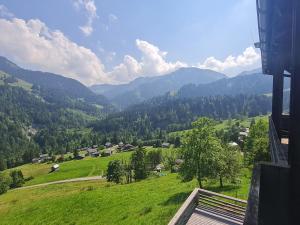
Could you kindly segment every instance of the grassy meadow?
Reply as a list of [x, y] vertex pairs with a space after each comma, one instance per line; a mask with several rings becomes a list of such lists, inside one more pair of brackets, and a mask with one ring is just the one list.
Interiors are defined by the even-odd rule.
[[[159, 177], [151, 177], [145, 180], [135, 183], [119, 185], [108, 183], [105, 181], [92, 181], [58, 184], [19, 190], [12, 190], [5, 194], [0, 196], [0, 225], [35, 225], [46, 224], [53, 225], [62, 224], [77, 225], [86, 224], [91, 225], [95, 224], [100, 225], [138, 225], [167, 224], [190, 193], [198, 185], [195, 180], [185, 183], [178, 178], [178, 174], [172, 174], [167, 172]], [[248, 191], [250, 171], [244, 169], [240, 187], [236, 187], [231, 185], [227, 185], [223, 188], [219, 188], [217, 181], [209, 181], [205, 183], [205, 187], [210, 190], [241, 198], [246, 199]]]
[[[59, 171], [51, 173], [50, 172], [51, 167], [53, 163], [30, 164], [26, 164], [12, 169], [13, 170], [21, 170], [25, 178], [32, 177], [34, 178], [26, 182], [24, 186], [28, 186], [55, 181], [63, 180], [68, 179], [85, 177], [102, 175], [106, 172], [109, 161], [115, 160], [116, 159], [128, 161], [132, 153], [133, 152], [124, 152], [115, 154], [109, 157], [101, 157], [95, 158], [87, 157], [81, 160], [73, 160], [59, 163], [60, 167]], [[163, 155], [175, 149], [171, 148], [169, 149], [162, 149]], [[151, 146], [146, 148], [147, 151], [153, 149]], [[8, 172], [9, 170], [5, 171]]]

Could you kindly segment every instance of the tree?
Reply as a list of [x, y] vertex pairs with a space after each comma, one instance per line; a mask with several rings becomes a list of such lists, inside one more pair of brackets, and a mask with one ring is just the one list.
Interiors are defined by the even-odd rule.
[[245, 142], [244, 148], [245, 150], [245, 156], [247, 164], [251, 165], [252, 164], [259, 161], [270, 161], [269, 148], [268, 126], [268, 122], [262, 119], [259, 119], [256, 123], [252, 123], [252, 125], [250, 128], [249, 135]]
[[123, 167], [124, 171], [124, 173], [126, 181], [127, 184], [132, 182], [132, 176], [133, 178], [132, 173], [132, 167], [131, 163], [129, 163], [125, 161], [126, 162], [122, 162]]
[[1, 156], [0, 157], [0, 171], [2, 171], [6, 169], [7, 169], [7, 163], [5, 159]]
[[219, 177], [220, 187], [223, 187], [223, 183], [224, 179], [229, 179], [232, 183], [236, 183], [236, 181], [239, 176], [242, 166], [242, 159], [241, 154], [238, 149], [228, 146], [223, 146], [225, 147], [219, 149], [222, 150], [218, 152], [218, 158], [217, 156], [215, 171], [217, 176]]
[[162, 152], [159, 148], [159, 150], [153, 150], [148, 152], [146, 156], [146, 161], [148, 166], [152, 171], [156, 166], [156, 165], [160, 164], [162, 161]]
[[79, 152], [77, 148], [73, 150], [73, 156], [76, 160], [79, 156]]
[[131, 163], [134, 173], [134, 179], [137, 180], [141, 180], [146, 178], [147, 177], [146, 162], [146, 152], [144, 148], [139, 147], [138, 149], [134, 151], [131, 157]]
[[218, 158], [218, 153], [221, 149], [221, 145], [219, 140], [216, 136], [214, 129], [214, 121], [205, 117], [203, 117], [192, 123], [193, 129], [187, 133], [183, 141], [182, 154], [184, 162], [181, 166], [180, 171], [183, 180], [187, 181], [193, 179], [195, 176], [199, 184], [200, 188], [203, 188], [202, 180], [215, 174], [215, 170]]
[[120, 160], [114, 160], [109, 162], [107, 170], [107, 181], [111, 182], [120, 183], [123, 175], [124, 173], [122, 164]]
[[11, 188], [15, 188], [20, 187], [25, 183], [23, 175], [21, 170], [13, 170], [12, 172], [11, 170], [10, 176], [12, 180], [12, 181], [10, 185]]
[[174, 146], [175, 148], [180, 147], [181, 143], [179, 135], [178, 137], [177, 135], [174, 142]]
[[6, 193], [8, 190], [10, 186], [11, 182], [11, 178], [8, 176], [4, 174], [0, 174], [0, 195]]

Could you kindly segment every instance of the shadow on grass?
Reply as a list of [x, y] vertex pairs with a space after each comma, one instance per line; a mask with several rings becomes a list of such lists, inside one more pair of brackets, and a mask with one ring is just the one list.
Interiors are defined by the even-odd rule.
[[164, 206], [170, 205], [177, 204], [184, 202], [190, 194], [190, 192], [180, 192], [175, 194], [170, 197], [168, 197], [170, 198], [161, 204]]

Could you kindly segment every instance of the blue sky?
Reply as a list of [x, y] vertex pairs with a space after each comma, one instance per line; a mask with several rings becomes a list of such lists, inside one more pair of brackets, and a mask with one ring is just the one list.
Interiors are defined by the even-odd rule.
[[183, 1], [175, 0], [51, 0], [28, 0], [24, 1], [16, 0], [0, 0], [0, 54], [27, 68], [55, 72], [78, 80], [87, 85], [98, 83], [123, 83], [128, 82], [140, 76], [156, 76], [171, 72], [183, 66], [193, 66], [215, 70], [231, 76], [243, 71], [259, 67], [260, 63], [258, 51], [253, 48], [253, 43], [258, 40], [256, 15], [255, 0], [187, 0]]

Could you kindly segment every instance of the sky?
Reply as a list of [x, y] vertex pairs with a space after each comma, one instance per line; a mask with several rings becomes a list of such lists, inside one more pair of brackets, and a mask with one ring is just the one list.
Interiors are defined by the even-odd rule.
[[195, 67], [213, 70], [224, 73], [229, 76], [234, 76], [243, 71], [258, 68], [260, 64], [260, 55], [258, 50], [254, 48], [253, 44], [258, 41], [257, 22], [255, 0], [122, 0], [28, 0], [24, 1], [16, 0], [0, 0], [0, 55], [4, 56], [24, 68], [56, 73], [78, 80], [86, 85], [101, 84], [114, 84], [127, 83], [141, 76], [157, 76], [169, 73], [181, 67]]

